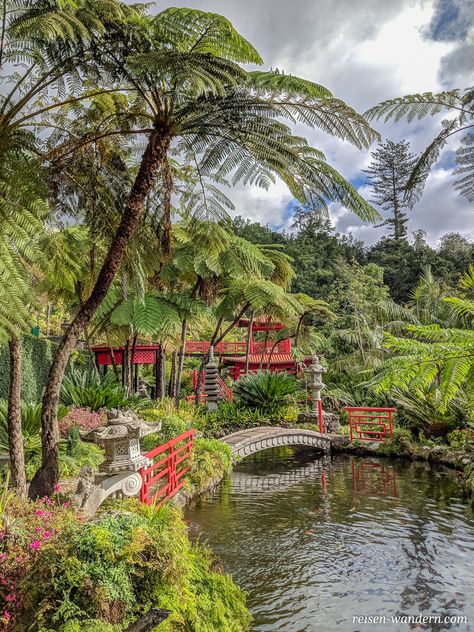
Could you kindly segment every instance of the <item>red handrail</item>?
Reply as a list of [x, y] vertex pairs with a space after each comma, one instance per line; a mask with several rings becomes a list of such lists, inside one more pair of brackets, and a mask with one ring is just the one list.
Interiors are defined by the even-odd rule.
[[[155, 504], [159, 507], [177, 493], [183, 486], [185, 482], [185, 476], [191, 466], [182, 466], [190, 457], [194, 443], [195, 430], [191, 429], [185, 433], [176, 437], [164, 444], [156, 447], [144, 454], [152, 461], [150, 465], [141, 469], [142, 485], [140, 492], [140, 501], [148, 505]], [[167, 481], [160, 486], [163, 481]]]

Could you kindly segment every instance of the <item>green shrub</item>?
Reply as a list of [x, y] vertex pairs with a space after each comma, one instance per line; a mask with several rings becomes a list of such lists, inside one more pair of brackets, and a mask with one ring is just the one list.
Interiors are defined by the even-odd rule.
[[196, 420], [196, 428], [209, 437], [221, 437], [236, 431], [242, 429], [265, 425], [271, 425], [271, 420], [265, 413], [259, 410], [253, 410], [248, 408], [241, 403], [220, 401], [217, 412], [201, 411]]
[[[22, 402], [21, 406], [23, 435], [24, 441], [25, 467], [28, 480], [31, 479], [41, 464], [41, 403], [30, 403]], [[103, 451], [97, 446], [83, 442], [78, 436], [77, 441], [61, 440], [59, 444], [60, 456], [60, 477], [76, 476], [84, 465], [97, 467], [104, 459]], [[0, 399], [0, 452], [7, 453], [9, 449], [8, 444], [7, 417], [8, 403]], [[61, 404], [58, 416], [61, 421], [68, 413], [68, 408]]]
[[[100, 514], [93, 520], [83, 520], [66, 508], [28, 503], [16, 503], [10, 517], [15, 527], [15, 536], [0, 540], [0, 550], [6, 561], [0, 573], [10, 587], [13, 583], [19, 599], [9, 606], [17, 629], [38, 632], [45, 630], [119, 632], [152, 607], [169, 609], [173, 614], [159, 626], [160, 632], [225, 630], [229, 632], [240, 632], [248, 630], [250, 619], [241, 590], [226, 576], [216, 571], [216, 563], [208, 548], [190, 543], [180, 511], [167, 506], [156, 510], [133, 501], [116, 503], [113, 512]], [[14, 562], [19, 554], [26, 560], [20, 569]], [[49, 536], [43, 537], [46, 528]]]
[[393, 398], [398, 408], [398, 417], [400, 421], [411, 429], [414, 435], [418, 435], [422, 433], [428, 438], [444, 437], [453, 430], [464, 427], [468, 424], [467, 413], [469, 407], [462, 397], [452, 400], [446, 410], [440, 411], [440, 405], [441, 395], [438, 389], [434, 386], [424, 391], [408, 392], [393, 388]]
[[93, 411], [98, 411], [102, 409], [122, 408], [141, 409], [150, 405], [150, 400], [143, 399], [138, 395], [128, 396], [125, 389], [117, 380], [113, 373], [108, 373], [101, 378], [94, 370], [74, 367], [64, 379], [61, 390], [61, 402], [67, 406], [73, 406], [77, 408], [88, 408]]
[[188, 475], [189, 485], [192, 487], [193, 491], [200, 492], [206, 489], [213, 480], [220, 479], [230, 471], [232, 462], [230, 446], [216, 439], [196, 438], [192, 456], [191, 465], [191, 469]]
[[470, 429], [465, 429], [463, 430], [455, 430], [447, 435], [447, 439], [450, 446], [456, 449], [460, 449], [474, 451], [474, 430]]
[[280, 415], [282, 410], [286, 407], [290, 396], [294, 396], [301, 391], [301, 386], [297, 379], [293, 376], [285, 372], [279, 372], [259, 371], [259, 372], [242, 376], [235, 384], [234, 389], [234, 395], [238, 401], [253, 410], [258, 409], [263, 413], [271, 416]]
[[412, 453], [412, 436], [409, 430], [404, 428], [394, 427], [393, 430], [393, 434], [392, 438], [381, 443], [378, 448], [378, 452], [379, 452], [388, 456], [404, 456]]
[[152, 406], [140, 412], [143, 419], [150, 423], [156, 423], [161, 422], [161, 430], [143, 438], [141, 443], [143, 450], [148, 450], [157, 445], [168, 441], [173, 438], [182, 434], [194, 426], [194, 420], [196, 413], [195, 409], [183, 401], [177, 410], [174, 399], [168, 398], [158, 402], [153, 402]]

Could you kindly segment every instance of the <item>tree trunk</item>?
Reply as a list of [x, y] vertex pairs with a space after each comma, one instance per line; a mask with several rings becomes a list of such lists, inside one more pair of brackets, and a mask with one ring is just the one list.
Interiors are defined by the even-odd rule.
[[253, 328], [254, 315], [254, 311], [252, 309], [249, 322], [247, 341], [246, 348], [246, 356], [245, 373], [247, 376], [249, 369], [249, 359], [251, 342], [253, 334], [252, 328]]
[[104, 261], [91, 294], [79, 310], [64, 335], [53, 359], [43, 397], [42, 416], [42, 464], [32, 481], [30, 487], [30, 496], [34, 498], [51, 494], [59, 478], [59, 432], [57, 418], [61, 385], [71, 352], [74, 348], [79, 334], [90, 322], [93, 316], [107, 294], [125, 254], [127, 245], [138, 227], [143, 213], [145, 200], [155, 181], [158, 170], [165, 160], [170, 142], [169, 134], [163, 129], [157, 129], [151, 133], [122, 218]]
[[21, 348], [19, 338], [15, 336], [9, 340], [10, 364], [10, 379], [7, 423], [9, 443], [10, 465], [12, 477], [12, 482], [17, 494], [21, 498], [25, 498], [27, 491], [25, 468], [24, 450], [22, 429], [21, 412]]
[[183, 371], [186, 349], [187, 323], [186, 317], [182, 322], [181, 339], [181, 344], [178, 359], [176, 378], [176, 384], [175, 393], [176, 405], [179, 406], [179, 400], [181, 388], [182, 375]]
[[173, 350], [171, 357], [170, 380], [169, 379], [168, 395], [170, 398], [174, 398], [176, 393], [176, 370], [177, 352]]
[[171, 203], [171, 199], [173, 188], [173, 181], [169, 163], [167, 159], [163, 165], [163, 170], [165, 189], [165, 194], [163, 206], [162, 228], [163, 228], [161, 243], [163, 251], [163, 256], [165, 261], [169, 260], [171, 256], [171, 231], [172, 227], [171, 220], [171, 211], [172, 207]]
[[166, 395], [166, 351], [161, 346], [160, 353], [160, 363], [159, 367], [160, 371], [160, 399], [164, 399]]

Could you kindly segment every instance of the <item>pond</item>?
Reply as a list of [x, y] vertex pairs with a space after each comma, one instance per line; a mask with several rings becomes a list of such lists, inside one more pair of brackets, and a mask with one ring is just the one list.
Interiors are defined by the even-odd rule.
[[262, 452], [241, 462], [219, 488], [196, 500], [186, 511], [191, 537], [207, 541], [237, 583], [247, 592], [248, 604], [254, 618], [252, 630], [262, 632], [298, 632], [307, 631], [336, 632], [430, 630], [474, 630], [474, 514], [469, 500], [463, 497], [457, 473], [420, 462], [340, 456], [332, 458], [284, 448]]

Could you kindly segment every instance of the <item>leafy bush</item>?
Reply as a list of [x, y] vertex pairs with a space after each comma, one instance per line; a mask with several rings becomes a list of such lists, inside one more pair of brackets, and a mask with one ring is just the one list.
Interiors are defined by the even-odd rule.
[[156, 423], [161, 422], [161, 428], [159, 432], [147, 436], [142, 439], [141, 443], [143, 450], [148, 450], [157, 445], [166, 442], [175, 437], [185, 432], [194, 426], [194, 420], [196, 413], [195, 409], [184, 402], [181, 403], [179, 409], [176, 408], [174, 399], [168, 398], [161, 401], [153, 403], [153, 406], [140, 412], [141, 416], [149, 423]]
[[301, 390], [300, 384], [295, 377], [285, 372], [279, 372], [259, 371], [259, 372], [243, 376], [235, 383], [234, 390], [234, 394], [240, 402], [251, 409], [257, 409], [268, 415], [280, 414], [282, 409], [288, 404], [289, 397], [298, 394]]
[[93, 411], [98, 411], [102, 409], [122, 408], [141, 409], [150, 405], [150, 400], [146, 400], [137, 395], [128, 396], [125, 389], [117, 380], [113, 373], [108, 373], [103, 377], [99, 377], [96, 372], [90, 369], [82, 369], [74, 368], [64, 379], [61, 390], [61, 400], [64, 405], [80, 408], [88, 408]]
[[[241, 632], [248, 629], [250, 616], [245, 606], [243, 594], [229, 577], [216, 572], [214, 558], [206, 547], [191, 544], [187, 535], [187, 529], [179, 511], [167, 506], [157, 510], [129, 501], [116, 504], [117, 511], [100, 515], [93, 520], [83, 520], [68, 508], [49, 500], [44, 503], [28, 503], [16, 501], [9, 506], [12, 528], [0, 541], [0, 553], [2, 557], [0, 610], [8, 613], [10, 626], [35, 632], [54, 629], [69, 632], [121, 630], [152, 607], [165, 608], [173, 611], [168, 620], [159, 626], [163, 632], [191, 630], [226, 630], [230, 632]], [[22, 565], [17, 563], [18, 556], [23, 560]]]
[[416, 436], [422, 433], [428, 438], [444, 437], [454, 429], [465, 427], [468, 422], [466, 414], [468, 407], [466, 402], [461, 398], [453, 399], [448, 405], [444, 412], [440, 412], [440, 397], [439, 390], [434, 386], [423, 391], [407, 392], [397, 389], [393, 389], [393, 398], [398, 408], [400, 421], [409, 427]]
[[447, 439], [450, 446], [456, 449], [460, 449], [472, 451], [474, 450], [474, 430], [470, 429], [464, 429], [462, 430], [455, 430], [447, 435]]
[[[41, 463], [41, 403], [28, 403], [22, 402], [21, 406], [22, 418], [22, 426], [24, 441], [25, 467], [28, 480], [32, 478]], [[87, 465], [96, 466], [104, 460], [103, 451], [97, 446], [81, 442], [78, 436], [77, 441], [71, 441], [70, 437], [72, 425], [68, 429], [68, 440], [62, 439], [59, 444], [60, 454], [60, 477], [76, 476], [81, 468]], [[8, 443], [7, 418], [8, 403], [0, 399], [0, 452], [8, 452], [9, 448]], [[58, 414], [60, 429], [70, 414], [65, 406], [61, 404]]]
[[[103, 449], [97, 445], [81, 440], [77, 427], [72, 426], [68, 440], [60, 442], [60, 475], [61, 479], [73, 477], [78, 475], [82, 467], [89, 466], [96, 470], [105, 458]], [[36, 468], [40, 465], [37, 463]]]
[[209, 485], [213, 481], [221, 478], [230, 471], [232, 459], [230, 446], [216, 439], [196, 438], [192, 455], [190, 471], [188, 475], [188, 481], [194, 491], [199, 492], [204, 491]]
[[392, 438], [381, 443], [378, 448], [379, 453], [395, 457], [409, 455], [412, 453], [412, 438], [409, 429], [396, 427], [393, 430], [393, 434]]
[[221, 437], [236, 431], [242, 429], [265, 425], [271, 425], [271, 420], [260, 409], [252, 410], [241, 404], [236, 402], [230, 402], [220, 401], [217, 412], [209, 412], [205, 409], [200, 411], [200, 413], [196, 420], [196, 428], [209, 437]]
[[92, 411], [86, 408], [73, 408], [59, 421], [59, 428], [61, 437], [68, 438], [73, 427], [77, 427], [80, 431], [88, 432], [100, 426], [105, 424], [107, 418], [105, 412], [106, 411]]

